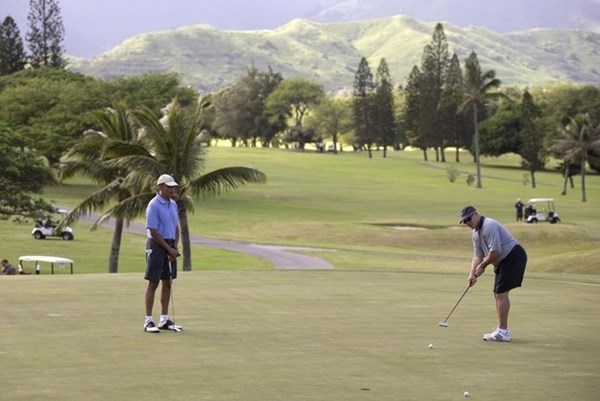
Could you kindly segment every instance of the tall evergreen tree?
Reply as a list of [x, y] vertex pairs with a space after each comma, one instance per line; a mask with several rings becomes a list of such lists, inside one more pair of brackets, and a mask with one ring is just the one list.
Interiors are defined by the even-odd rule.
[[28, 43], [31, 54], [31, 65], [35, 68], [43, 66], [57, 68], [62, 68], [66, 66], [67, 62], [63, 55], [64, 53], [63, 43], [64, 35], [64, 29], [58, 0], [30, 0], [30, 10], [28, 15], [28, 19], [30, 31], [26, 34], [26, 39]]
[[375, 129], [377, 142], [383, 147], [383, 158], [387, 157], [387, 148], [395, 143], [396, 131], [395, 107], [394, 104], [393, 87], [389, 70], [386, 60], [382, 58], [377, 70], [375, 80], [375, 85], [374, 120], [373, 124]]
[[7, 75], [22, 70], [26, 63], [26, 56], [19, 29], [12, 17], [7, 16], [0, 26], [0, 75]]
[[444, 140], [444, 145], [449, 144], [456, 148], [455, 158], [456, 162], [460, 162], [460, 148], [470, 145], [468, 132], [469, 130], [464, 118], [458, 111], [458, 106], [461, 102], [463, 94], [463, 77], [459, 59], [455, 53], [450, 61], [445, 79], [444, 88], [440, 105], [440, 110], [442, 122], [442, 128], [445, 133]]
[[369, 158], [372, 158], [372, 154], [371, 147], [374, 142], [374, 136], [372, 124], [373, 104], [373, 99], [375, 91], [375, 87], [372, 74], [366, 57], [362, 57], [360, 61], [358, 69], [355, 75], [353, 91], [353, 98], [352, 105], [357, 145], [361, 147], [366, 146], [368, 151]]
[[438, 110], [442, 95], [444, 83], [450, 60], [447, 40], [444, 31], [442, 23], [438, 23], [435, 27], [431, 42], [425, 46], [421, 63], [421, 94], [420, 135], [423, 136], [425, 144], [435, 148], [437, 161], [445, 161], [444, 148], [444, 141], [441, 116]]
[[421, 74], [419, 68], [415, 65], [409, 75], [406, 87], [404, 90], [405, 94], [404, 124], [406, 132], [405, 132], [409, 145], [422, 149], [424, 153], [425, 160], [427, 160], [426, 145], [421, 141], [421, 137], [419, 136], [420, 128], [420, 123], [419, 119], [421, 107], [420, 105], [421, 91], [420, 93]]
[[535, 173], [537, 171], [543, 169], [546, 161], [544, 145], [545, 131], [541, 129], [539, 117], [541, 113], [538, 107], [534, 102], [532, 97], [528, 90], [525, 90], [522, 97], [521, 108], [520, 127], [519, 137], [520, 141], [519, 153], [522, 159], [522, 163], [529, 171], [531, 176], [532, 188], [536, 188]]

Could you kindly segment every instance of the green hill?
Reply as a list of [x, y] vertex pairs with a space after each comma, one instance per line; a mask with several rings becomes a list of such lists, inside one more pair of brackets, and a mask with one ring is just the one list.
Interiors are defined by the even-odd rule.
[[[270, 66], [287, 77], [301, 76], [323, 84], [329, 91], [351, 87], [359, 59], [365, 55], [374, 71], [382, 57], [386, 57], [394, 82], [403, 84], [413, 66], [420, 63], [423, 48], [430, 40], [435, 24], [422, 22], [410, 17], [398, 15], [390, 18], [338, 23], [319, 23], [298, 19], [273, 30], [235, 31], [220, 30], [206, 25], [198, 25], [134, 36], [109, 51], [91, 59], [73, 59], [70, 66], [75, 70], [90, 75], [104, 78], [123, 75], [132, 75], [148, 72], [178, 72], [184, 82], [205, 92], [218, 90], [230, 84], [252, 63], [262, 70]], [[564, 30], [540, 29], [508, 34], [499, 34], [483, 28], [473, 27], [464, 28], [444, 22], [444, 28], [451, 47], [463, 61], [472, 50], [477, 53], [484, 69], [494, 69], [504, 84], [531, 85], [560, 81], [599, 84], [600, 76], [595, 66], [600, 64], [600, 33]]]

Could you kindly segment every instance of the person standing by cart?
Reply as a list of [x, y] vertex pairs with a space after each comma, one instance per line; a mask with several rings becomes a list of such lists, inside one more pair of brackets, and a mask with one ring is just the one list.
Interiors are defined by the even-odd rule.
[[[171, 293], [171, 283], [177, 276], [177, 269], [176, 258], [180, 256], [177, 246], [179, 239], [179, 224], [177, 203], [174, 199], [175, 190], [178, 185], [171, 175], [163, 174], [157, 179], [157, 194], [149, 203], [146, 210], [147, 243], [146, 248], [146, 267], [145, 278], [148, 282], [145, 297], [145, 303], [146, 315], [144, 323], [144, 332], [157, 333], [161, 330], [181, 330], [181, 326], [176, 326], [169, 318], [168, 312]], [[154, 323], [152, 315], [155, 293], [161, 281], [162, 283], [160, 295], [161, 312], [158, 328]]]
[[523, 220], [523, 210], [525, 205], [522, 203], [520, 199], [517, 199], [517, 201], [515, 205], [516, 213], [516, 221], [518, 222], [522, 222]]

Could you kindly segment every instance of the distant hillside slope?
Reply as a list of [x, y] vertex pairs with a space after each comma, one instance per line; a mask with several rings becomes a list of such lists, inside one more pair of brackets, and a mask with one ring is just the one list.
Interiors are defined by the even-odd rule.
[[421, 0], [343, 0], [321, 10], [307, 19], [319, 22], [329, 22], [352, 21], [393, 16], [399, 14], [409, 15], [424, 21], [448, 21], [459, 26], [483, 26], [498, 32], [511, 32], [536, 28], [575, 29], [600, 32], [600, 5], [590, 0], [431, 0]]
[[[221, 30], [205, 25], [199, 25], [135, 36], [100, 56], [87, 60], [72, 60], [71, 68], [89, 75], [103, 77], [140, 74], [146, 72], [178, 72], [184, 82], [204, 92], [216, 91], [230, 84], [252, 63], [260, 69], [266, 69], [269, 65], [285, 77], [300, 76], [321, 83], [329, 90], [334, 90], [351, 87], [360, 58], [366, 56], [374, 73], [381, 58], [385, 57], [395, 84], [403, 84], [414, 65], [419, 64], [424, 47], [431, 39], [435, 23], [425, 23], [406, 16], [396, 16], [391, 18], [341, 23], [319, 23], [296, 19], [276, 30], [236, 31]], [[533, 30], [507, 34], [499, 34], [486, 29], [473, 27], [463, 28], [444, 22], [444, 27], [452, 51], [456, 51], [462, 62], [472, 50], [477, 53], [483, 69], [494, 69], [504, 84], [529, 85], [559, 81], [600, 84], [600, 76], [597, 69], [600, 64], [600, 33], [563, 30]]]

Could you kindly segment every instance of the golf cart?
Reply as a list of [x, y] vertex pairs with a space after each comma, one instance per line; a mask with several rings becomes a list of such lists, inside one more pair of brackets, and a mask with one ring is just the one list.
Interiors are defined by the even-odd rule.
[[[36, 239], [43, 239], [47, 237], [60, 237], [64, 240], [73, 240], [74, 236], [71, 227], [64, 227], [61, 231], [56, 230], [58, 223], [53, 221], [49, 216], [45, 218], [36, 220], [35, 226], [32, 231], [32, 236]], [[63, 215], [69, 212], [63, 209], [58, 209], [57, 212]]]
[[[541, 222], [548, 221], [552, 224], [559, 223], [560, 219], [558, 214], [555, 209], [554, 203], [554, 199], [550, 198], [533, 198], [529, 200], [528, 204], [525, 209], [525, 217], [527, 223], [536, 223]], [[537, 209], [541, 206], [541, 209]]]

